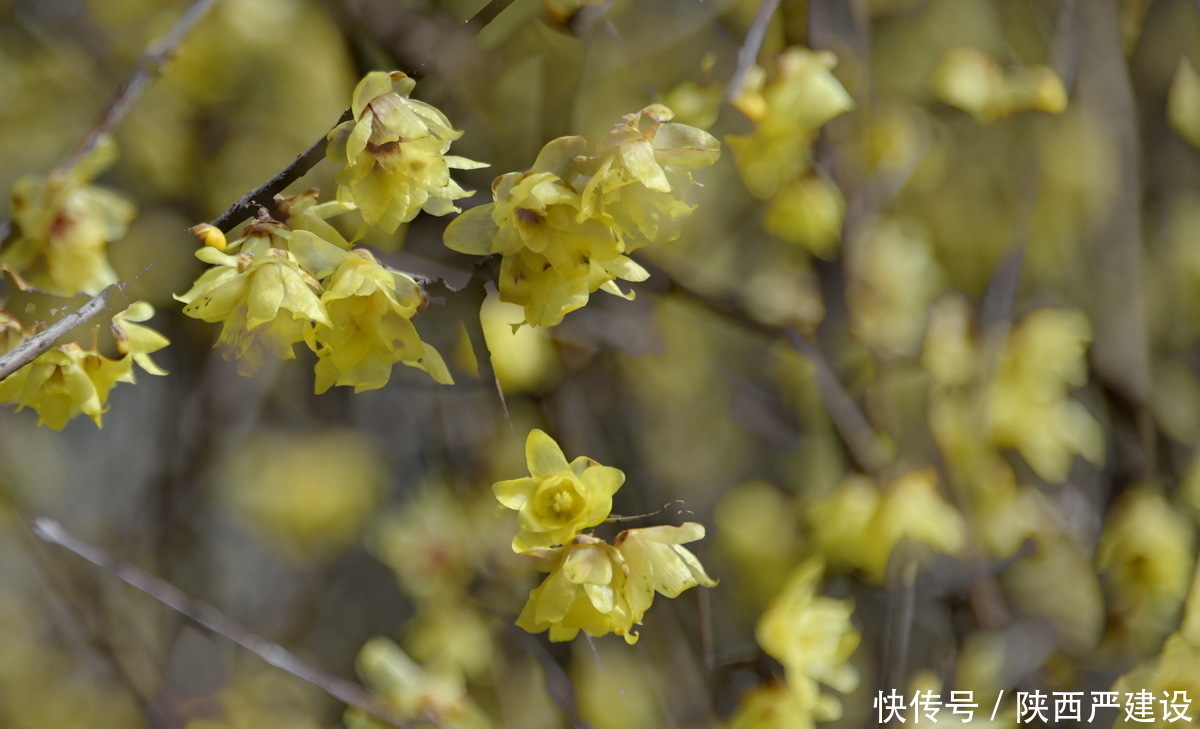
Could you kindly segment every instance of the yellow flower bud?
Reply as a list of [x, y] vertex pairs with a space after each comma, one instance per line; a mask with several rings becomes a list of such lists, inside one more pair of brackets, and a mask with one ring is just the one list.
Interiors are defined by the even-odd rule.
[[220, 251], [225, 251], [227, 244], [225, 234], [218, 228], [208, 223], [201, 223], [188, 230], [201, 241], [206, 246], [215, 248]]

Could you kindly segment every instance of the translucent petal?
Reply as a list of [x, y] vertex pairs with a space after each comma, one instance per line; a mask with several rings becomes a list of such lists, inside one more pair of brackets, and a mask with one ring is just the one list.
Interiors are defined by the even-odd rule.
[[558, 474], [568, 469], [568, 464], [561, 449], [553, 439], [540, 429], [534, 429], [529, 434], [526, 445], [526, 457], [531, 476], [541, 479]]

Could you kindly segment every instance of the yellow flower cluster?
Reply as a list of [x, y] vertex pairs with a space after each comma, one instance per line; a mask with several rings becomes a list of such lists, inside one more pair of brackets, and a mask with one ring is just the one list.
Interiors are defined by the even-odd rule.
[[[983, 458], [978, 452], [980, 442], [999, 448], [1016, 448], [1040, 477], [1054, 483], [1065, 481], [1075, 454], [1097, 464], [1104, 459], [1103, 429], [1085, 407], [1069, 397], [1071, 389], [1087, 383], [1086, 349], [1091, 337], [1088, 318], [1078, 310], [1046, 308], [1035, 311], [1016, 324], [1004, 343], [992, 381], [983, 383], [986, 365], [983, 348], [971, 335], [969, 307], [959, 298], [948, 297], [937, 301], [931, 310], [922, 363], [935, 382], [930, 420], [936, 438], [953, 466], [967, 471], [978, 471]], [[971, 388], [984, 383], [984, 392], [972, 395]], [[975, 414], [981, 406], [988, 416], [981, 421]], [[977, 430], [975, 439], [967, 433]]]
[[[39, 424], [60, 431], [72, 417], [82, 413], [91, 417], [97, 426], [101, 426], [108, 395], [117, 382], [135, 383], [134, 362], [151, 375], [167, 375], [148, 355], [167, 346], [169, 342], [163, 335], [140, 323], [149, 320], [154, 314], [153, 306], [145, 302], [136, 302], [112, 318], [112, 330], [118, 353], [114, 359], [100, 353], [95, 342], [86, 349], [76, 342], [60, 345], [41, 354], [29, 364], [0, 381], [0, 402], [16, 405], [18, 410], [31, 406], [39, 415]], [[26, 334], [12, 317], [0, 310], [1, 354], [20, 344]]]
[[488, 165], [460, 157], [446, 155], [452, 142], [462, 136], [462, 132], [454, 130], [443, 113], [429, 104], [409, 98], [416, 82], [402, 72], [372, 72], [363, 78], [354, 91], [351, 109], [355, 118], [334, 128], [328, 136], [327, 157], [346, 166], [336, 176], [339, 202], [356, 204], [365, 222], [391, 233], [402, 223], [410, 221], [422, 210], [433, 215], [445, 215], [459, 210], [452, 201], [471, 195], [450, 178], [449, 169], [475, 169]]
[[[427, 671], [391, 640], [377, 637], [368, 641], [359, 652], [356, 662], [357, 671], [374, 694], [380, 698], [384, 708], [393, 717], [447, 729], [488, 729], [492, 724], [459, 682]], [[381, 729], [386, 725], [372, 718], [358, 709], [348, 709], [344, 717], [347, 729]]]
[[116, 146], [105, 136], [86, 156], [64, 173], [56, 173], [48, 179], [26, 176], [17, 181], [13, 188], [10, 213], [17, 237], [0, 255], [0, 267], [10, 271], [44, 293], [59, 296], [73, 296], [80, 292], [95, 295], [118, 279], [107, 258], [107, 244], [123, 238], [136, 212], [135, 206], [122, 196], [88, 183], [116, 160]]
[[720, 143], [705, 131], [672, 121], [673, 113], [663, 105], [654, 105], [623, 117], [599, 143], [594, 155], [586, 155], [587, 141], [579, 136], [557, 138], [546, 145], [529, 171], [505, 173], [492, 183], [493, 203], [473, 208], [451, 222], [443, 238], [450, 249], [474, 255], [503, 255], [498, 292], [502, 300], [523, 306], [528, 325], [547, 327], [558, 324], [566, 314], [587, 304], [590, 294], [598, 290], [626, 297], [613, 281], [644, 281], [649, 274], [625, 254], [649, 243], [673, 240], [681, 234], [682, 220], [694, 210], [685, 197], [695, 184], [692, 173], [717, 161]]
[[551, 641], [570, 641], [582, 630], [593, 637], [613, 632], [632, 644], [639, 638], [632, 626], [640, 624], [656, 593], [672, 598], [695, 585], [716, 586], [696, 557], [682, 545], [702, 539], [706, 530], [696, 523], [625, 530], [611, 544], [582, 531], [608, 519], [614, 492], [624, 483], [624, 473], [582, 456], [568, 463], [560, 447], [544, 431], [532, 430], [525, 446], [530, 477], [497, 482], [492, 489], [503, 506], [518, 511], [521, 529], [513, 541], [513, 551], [539, 558], [549, 576], [532, 592], [516, 624], [533, 634], [549, 630]]
[[794, 570], [782, 592], [763, 614], [756, 627], [757, 640], [765, 652], [780, 661], [785, 670], [786, 684], [763, 686], [746, 695], [731, 722], [731, 729], [798, 729], [812, 727], [815, 721], [834, 721], [841, 717], [842, 707], [837, 698], [821, 691], [821, 683], [847, 694], [858, 686], [859, 674], [848, 662], [862, 638], [850, 620], [853, 610], [853, 602], [820, 596], [817, 592], [824, 567], [819, 559], [809, 559]]
[[752, 68], [734, 103], [755, 125], [754, 132], [746, 135], [728, 135], [727, 140], [748, 190], [757, 197], [771, 200], [765, 219], [766, 230], [782, 239], [802, 246], [818, 257], [832, 255], [840, 238], [846, 202], [838, 188], [811, 169], [810, 150], [821, 127], [835, 117], [853, 108], [853, 100], [831, 71], [837, 60], [831, 52], [792, 47], [777, 56], [774, 78], [768, 84], [766, 71], [757, 65]]
[[808, 514], [817, 548], [832, 565], [861, 570], [867, 579], [878, 583], [884, 580], [892, 553], [901, 542], [906, 539], [942, 553], [955, 554], [965, 546], [967, 530], [962, 515], [938, 493], [936, 470], [927, 468], [905, 474], [891, 482], [883, 492], [866, 476], [854, 475], [845, 478], [829, 496], [813, 505]]
[[424, 305], [424, 295], [414, 278], [383, 267], [368, 250], [353, 248], [324, 219], [350, 208], [340, 203], [315, 204], [316, 190], [300, 196], [278, 200], [279, 216], [288, 223], [264, 216], [245, 227], [245, 236], [221, 249], [206, 245], [195, 255], [213, 266], [198, 278], [190, 291], [175, 298], [186, 304], [184, 314], [212, 323], [225, 323], [218, 343], [227, 359], [237, 359], [239, 373], [250, 374], [260, 367], [267, 353], [282, 359], [294, 359], [293, 344], [303, 341], [317, 354], [316, 393], [321, 393], [333, 385], [354, 386], [355, 392], [382, 387], [389, 379], [392, 366], [398, 362], [427, 371], [440, 384], [453, 381], [438, 351], [422, 341], [410, 320]]
[[937, 98], [970, 114], [979, 122], [989, 122], [1026, 110], [1037, 110], [1057, 114], [1066, 109], [1067, 95], [1062, 82], [1053, 70], [1045, 66], [1035, 66], [1027, 68], [1004, 69], [990, 55], [976, 48], [958, 47], [946, 51], [941, 57], [930, 81], [930, 86]]

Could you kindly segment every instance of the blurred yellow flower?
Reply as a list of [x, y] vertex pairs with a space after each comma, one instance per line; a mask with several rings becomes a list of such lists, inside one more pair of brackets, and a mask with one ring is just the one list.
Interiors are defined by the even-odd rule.
[[107, 245], [124, 237], [137, 209], [130, 201], [110, 191], [90, 184], [97, 175], [112, 164], [116, 157], [116, 145], [105, 136], [87, 155], [68, 170], [45, 179], [27, 176], [17, 181], [12, 192], [10, 214], [16, 236], [0, 255], [0, 268], [7, 268], [41, 291], [57, 296], [72, 296], [80, 292], [95, 295], [118, 278], [107, 257]]
[[933, 468], [907, 472], [891, 482], [881, 495], [871, 479], [858, 475], [848, 476], [829, 496], [810, 507], [808, 515], [817, 549], [832, 564], [861, 569], [869, 581], [880, 582], [885, 578], [892, 553], [902, 540], [907, 539], [946, 554], [957, 554], [966, 543], [966, 524], [960, 513], [942, 498], [937, 489], [937, 474]]
[[379, 499], [387, 482], [386, 470], [376, 450], [356, 433], [348, 431], [324, 430], [310, 433], [260, 433], [246, 439], [221, 467], [222, 498], [284, 555], [301, 563], [337, 555], [352, 542]]
[[535, 429], [528, 436], [525, 451], [530, 477], [501, 481], [493, 484], [493, 492], [502, 505], [519, 512], [520, 531], [512, 542], [513, 551], [520, 553], [535, 549], [568, 544], [581, 530], [597, 525], [607, 518], [612, 507], [612, 496], [623, 483], [625, 476], [619, 469], [603, 466], [589, 458], [581, 456], [568, 463], [560, 447], [543, 431]]
[[[380, 698], [391, 714], [400, 720], [426, 722], [446, 729], [487, 729], [492, 724], [468, 694], [460, 678], [444, 676], [427, 670], [418, 664], [390, 639], [377, 637], [369, 640], [359, 652], [356, 663], [357, 671], [371, 691]], [[380, 729], [385, 726], [356, 709], [348, 709], [343, 718], [348, 729]]]
[[853, 100], [831, 72], [837, 60], [833, 52], [791, 47], [776, 57], [774, 78], [767, 84], [764, 69], [754, 67], [734, 104], [755, 123], [755, 131], [746, 135], [728, 135], [726, 139], [747, 187], [752, 194], [761, 198], [769, 198], [783, 185], [798, 178], [810, 168], [810, 148], [820, 127], [837, 116], [855, 107]]
[[834, 697], [822, 694], [819, 684], [823, 684], [843, 693], [849, 693], [859, 685], [859, 674], [848, 662], [862, 638], [850, 620], [853, 613], [853, 602], [820, 596], [817, 592], [823, 571], [823, 564], [819, 558], [810, 558], [793, 570], [782, 592], [760, 618], [756, 627], [756, 637], [760, 646], [783, 665], [789, 690], [795, 695], [800, 706], [812, 707], [811, 712], [818, 720], [826, 721], [838, 718], [841, 713], [840, 703]]
[[1185, 56], [1180, 59], [1176, 72], [1169, 89], [1167, 101], [1167, 117], [1175, 131], [1195, 148], [1200, 148], [1200, 77], [1189, 59]]
[[846, 202], [839, 189], [821, 176], [813, 174], [784, 184], [771, 198], [763, 225], [769, 233], [787, 242], [799, 245], [813, 255], [822, 258], [832, 258], [840, 242]]
[[471, 195], [450, 178], [449, 169], [474, 169], [488, 165], [446, 154], [452, 142], [463, 134], [453, 129], [444, 114], [431, 105], [409, 98], [416, 82], [401, 72], [371, 72], [361, 80], [353, 93], [352, 112], [355, 117], [330, 131], [327, 154], [332, 161], [346, 164], [335, 178], [339, 185], [338, 201], [356, 204], [366, 222], [391, 233], [402, 223], [411, 221], [421, 209], [435, 216], [458, 211], [452, 201]]
[[958, 47], [946, 51], [941, 57], [930, 81], [930, 85], [936, 97], [946, 103], [966, 111], [980, 122], [988, 122], [1027, 110], [1037, 110], [1055, 114], [1061, 113], [1067, 107], [1067, 93], [1061, 81], [1052, 69], [1042, 66], [1005, 70], [988, 54], [976, 48]]
[[1070, 389], [1085, 384], [1087, 376], [1086, 349], [1091, 337], [1090, 325], [1086, 315], [1077, 310], [1042, 309], [1031, 313], [1015, 326], [1007, 342], [990, 398], [991, 438], [995, 446], [1016, 448], [1043, 480], [1057, 483], [1066, 479], [1074, 454], [1098, 464], [1104, 459], [1104, 432], [1084, 406], [1068, 397]]
[[1098, 570], [1105, 579], [1110, 595], [1110, 609], [1120, 626], [1135, 641], [1144, 646], [1155, 644], [1174, 626], [1190, 586], [1193, 570], [1194, 529], [1191, 520], [1171, 505], [1159, 488], [1144, 484], [1134, 487], [1121, 496], [1107, 518], [1097, 547], [1096, 562]]

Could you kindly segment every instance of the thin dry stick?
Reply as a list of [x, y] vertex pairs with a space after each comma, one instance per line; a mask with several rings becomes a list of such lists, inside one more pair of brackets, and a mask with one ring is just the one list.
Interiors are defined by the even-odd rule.
[[[269, 180], [245, 195], [236, 203], [210, 223], [224, 232], [229, 232], [237, 222], [254, 214], [259, 207], [271, 207], [274, 201], [274, 196], [306, 173], [324, 158], [327, 144], [325, 134], [321, 138], [286, 167]], [[334, 127], [353, 118], [351, 110], [347, 109], [335, 123]]]
[[380, 702], [361, 686], [345, 680], [307, 662], [280, 646], [250, 631], [212, 607], [194, 600], [173, 585], [129, 563], [118, 561], [99, 548], [75, 538], [59, 522], [46, 518], [38, 518], [33, 521], [32, 530], [42, 540], [62, 547], [82, 558], [109, 571], [119, 579], [192, 620], [203, 627], [228, 639], [257, 655], [268, 663], [316, 686], [336, 700], [358, 709], [394, 727], [408, 729], [410, 725], [392, 716]]
[[180, 17], [166, 35], [148, 47], [139, 60], [136, 68], [131, 76], [115, 93], [88, 134], [72, 154], [61, 163], [55, 171], [60, 173], [69, 169], [81, 158], [94, 148], [100, 138], [120, 122], [151, 81], [160, 74], [163, 68], [172, 58], [180, 45], [199, 20], [205, 16], [219, 0], [195, 0]]
[[754, 64], [761, 49], [770, 20], [778, 8], [781, 0], [763, 0], [749, 29], [743, 44], [737, 52], [735, 69], [725, 94], [725, 102], [732, 102], [740, 93], [750, 69]]
[[118, 284], [112, 284], [93, 297], [78, 309], [64, 317], [54, 324], [26, 341], [16, 348], [0, 357], [0, 381], [5, 378], [51, 348], [58, 339], [76, 327], [88, 321], [108, 308], [108, 299], [111, 292]]
[[[146, 49], [131, 77], [119, 87], [78, 147], [57, 167], [54, 174], [60, 174], [68, 170], [95, 147], [102, 136], [110, 131], [125, 115], [147, 86], [174, 54], [181, 43], [195, 25], [220, 0], [195, 0], [164, 37]], [[95, 296], [76, 311], [6, 355], [0, 358], [0, 381], [52, 347], [57, 339], [71, 329], [87, 321], [105, 309], [111, 286]], [[11, 222], [0, 220], [0, 243], [8, 238], [11, 231]]]

